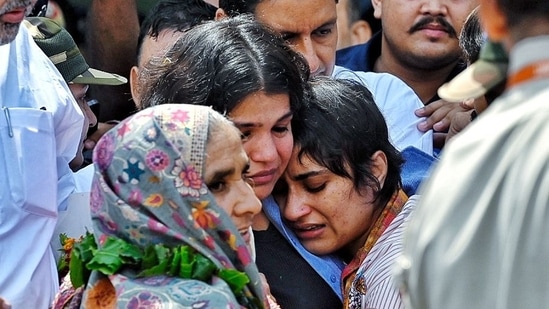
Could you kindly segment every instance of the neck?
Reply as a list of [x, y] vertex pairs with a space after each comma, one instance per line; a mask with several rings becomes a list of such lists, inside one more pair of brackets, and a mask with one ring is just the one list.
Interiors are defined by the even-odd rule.
[[345, 263], [351, 262], [356, 255], [359, 250], [365, 245], [368, 238], [372, 230], [376, 224], [380, 216], [383, 211], [384, 207], [378, 207], [372, 215], [371, 222], [370, 226], [364, 234], [360, 235], [357, 239], [341, 249], [338, 253]]
[[[416, 94], [424, 104], [427, 104], [436, 94], [439, 87], [447, 81], [448, 77], [457, 64], [457, 60], [448, 65], [445, 66], [438, 69], [419, 69], [415, 67], [411, 67], [401, 62], [389, 52], [382, 52], [379, 58], [375, 61], [374, 68], [374, 72], [383, 72], [392, 74], [396, 76], [406, 83], [409, 87], [413, 89]], [[384, 50], [388, 50], [386, 46]]]

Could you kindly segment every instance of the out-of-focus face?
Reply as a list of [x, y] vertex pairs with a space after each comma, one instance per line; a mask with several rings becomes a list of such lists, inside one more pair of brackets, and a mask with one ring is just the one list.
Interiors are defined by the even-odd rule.
[[458, 44], [458, 36], [468, 15], [478, 4], [478, 0], [372, 0], [375, 10], [374, 15], [382, 20], [383, 28], [383, 52], [404, 66], [420, 69], [439, 69], [456, 62], [462, 53]]
[[348, 5], [349, 0], [339, 0], [337, 4], [337, 19], [338, 39], [336, 47], [338, 49], [344, 48], [352, 45], [351, 40], [350, 28], [349, 27]]
[[7, 44], [14, 40], [18, 32], [20, 24], [24, 18], [30, 11], [35, 1], [27, 0], [0, 0], [0, 45]]
[[154, 57], [163, 57], [166, 53], [181, 36], [184, 33], [167, 29], [160, 32], [156, 38], [149, 36], [145, 36], [142, 43], [138, 62], [138, 66], [133, 66], [130, 73], [130, 85], [132, 98], [139, 108], [143, 80], [139, 76], [141, 70], [144, 66], [147, 63]]
[[251, 226], [253, 217], [261, 211], [261, 204], [247, 180], [245, 174], [248, 170], [249, 164], [248, 157], [243, 149], [240, 134], [237, 129], [228, 125], [227, 130], [220, 134], [214, 134], [208, 142], [206, 150], [207, 154], [205, 162], [205, 172], [204, 179], [209, 189], [213, 194], [217, 202], [229, 215], [246, 242], [250, 244], [250, 236], [249, 231]]
[[301, 162], [296, 158], [300, 147], [295, 147], [284, 177], [288, 186], [288, 191], [285, 204], [281, 204], [281, 213], [304, 247], [314, 254], [321, 255], [338, 252], [351, 259], [357, 251], [364, 243], [368, 235], [368, 230], [374, 222], [374, 206], [371, 202], [373, 195], [372, 189], [365, 189], [362, 195], [355, 189], [350, 179], [336, 175], [306, 156], [303, 157]]
[[69, 88], [71, 92], [82, 112], [84, 116], [84, 120], [83, 125], [80, 142], [78, 146], [78, 150], [75, 157], [69, 164], [69, 165], [72, 170], [76, 170], [81, 167], [84, 161], [83, 155], [84, 141], [87, 137], [87, 135], [89, 128], [94, 126], [97, 124], [97, 120], [96, 116], [88, 105], [86, 95], [89, 86], [85, 84], [68, 84]]
[[261, 22], [271, 27], [280, 33], [289, 43], [292, 47], [306, 58], [313, 76], [320, 75], [330, 76], [335, 66], [335, 55], [337, 40], [337, 27], [336, 0], [263, 0], [257, 5], [255, 11], [256, 18]]
[[247, 96], [229, 113], [229, 117], [241, 131], [244, 137], [243, 146], [250, 160], [250, 168], [247, 176], [253, 180], [255, 194], [260, 200], [268, 197], [272, 192], [276, 182], [282, 175], [288, 163], [293, 145], [293, 137], [291, 131], [292, 112], [290, 108], [289, 96], [285, 94], [268, 95], [263, 92], [258, 92]]

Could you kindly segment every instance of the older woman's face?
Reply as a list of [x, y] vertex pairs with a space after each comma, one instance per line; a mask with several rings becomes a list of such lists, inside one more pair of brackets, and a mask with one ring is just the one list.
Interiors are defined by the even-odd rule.
[[337, 175], [305, 156], [299, 162], [297, 155], [299, 148], [295, 147], [285, 174], [285, 179], [288, 185], [288, 190], [286, 202], [280, 205], [282, 214], [289, 226], [300, 240], [306, 249], [315, 254], [321, 255], [339, 252], [345, 259], [353, 257], [356, 252], [364, 243], [368, 235], [368, 231], [375, 220], [374, 215], [373, 193], [372, 189], [365, 189], [361, 194], [355, 189], [352, 180]]
[[264, 199], [272, 193], [275, 184], [282, 175], [288, 163], [293, 145], [293, 138], [291, 130], [292, 113], [290, 109], [290, 100], [287, 94], [268, 95], [263, 92], [249, 95], [230, 112], [229, 117], [241, 131], [244, 136], [243, 146], [245, 151], [250, 159], [250, 168], [247, 176], [253, 180], [255, 194], [260, 199]]
[[243, 149], [239, 132], [233, 127], [228, 127], [224, 134], [215, 134], [209, 139], [206, 150], [207, 154], [205, 162], [205, 172], [204, 179], [209, 189], [213, 194], [217, 202], [230, 216], [233, 222], [247, 243], [250, 243], [250, 236], [248, 232], [251, 226], [253, 217], [261, 211], [261, 205], [252, 188], [248, 183], [245, 174], [248, 168], [248, 158]]

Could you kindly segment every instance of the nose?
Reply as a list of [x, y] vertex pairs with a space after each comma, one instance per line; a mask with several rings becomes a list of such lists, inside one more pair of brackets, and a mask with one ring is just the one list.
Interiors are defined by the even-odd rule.
[[236, 207], [235, 206], [234, 211], [235, 215], [240, 216], [251, 215], [252, 217], [258, 214], [261, 210], [261, 203], [254, 193], [253, 188], [249, 184], [244, 181], [240, 181], [238, 184], [239, 193], [238, 196], [239, 196]]
[[289, 190], [286, 199], [286, 203], [282, 207], [282, 214], [285, 219], [289, 221], [298, 221], [298, 219], [304, 216], [310, 212], [310, 208], [306, 206], [306, 199], [302, 196], [296, 193]]
[[260, 139], [253, 143], [248, 143], [244, 145], [245, 150], [249, 157], [251, 161], [256, 162], [272, 162], [277, 160], [278, 154], [277, 148], [275, 143], [274, 138], [270, 133], [267, 133], [257, 137]]
[[421, 8], [421, 13], [423, 14], [427, 14], [435, 16], [444, 16], [448, 15], [448, 6], [447, 8], [446, 0], [425, 0], [422, 5]]
[[97, 125], [97, 118], [95, 114], [87, 104], [86, 103], [85, 112], [85, 116], [88, 120], [90, 128], [91, 127], [95, 127], [93, 126]]
[[301, 41], [297, 46], [297, 51], [302, 54], [302, 55], [306, 60], [309, 66], [310, 71], [312, 76], [315, 76], [319, 74], [321, 70], [321, 61], [318, 56], [317, 51], [315, 47], [313, 42], [310, 37], [308, 37], [301, 40]]

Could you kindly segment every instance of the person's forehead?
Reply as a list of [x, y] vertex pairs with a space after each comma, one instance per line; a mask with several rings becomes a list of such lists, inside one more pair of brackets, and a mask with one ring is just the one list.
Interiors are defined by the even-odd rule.
[[339, 17], [342, 13], [343, 14], [347, 15], [347, 11], [350, 4], [350, 0], [339, 0], [336, 6], [338, 15]]
[[255, 11], [255, 15], [257, 19], [273, 28], [277, 31], [282, 32], [300, 33], [314, 30], [326, 24], [335, 22], [337, 17], [336, 10], [336, 0], [330, 0], [264, 0], [257, 5]]
[[242, 146], [241, 135], [240, 131], [233, 126], [230, 122], [226, 123], [220, 124], [225, 129], [217, 131], [210, 137], [207, 143], [206, 174], [209, 174], [208, 171], [213, 166], [227, 170], [232, 168], [236, 168], [236, 171], [241, 172], [244, 167], [249, 162]]

